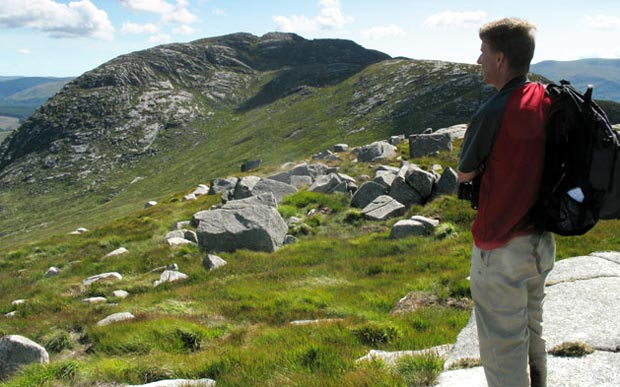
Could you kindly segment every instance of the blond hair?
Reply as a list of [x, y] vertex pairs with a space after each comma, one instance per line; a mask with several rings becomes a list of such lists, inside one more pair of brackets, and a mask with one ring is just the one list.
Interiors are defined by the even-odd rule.
[[522, 19], [514, 18], [506, 18], [488, 23], [482, 26], [479, 31], [479, 35], [480, 39], [489, 45], [492, 50], [502, 52], [507, 58], [510, 68], [516, 71], [523, 73], [529, 72], [529, 66], [534, 54], [535, 46], [535, 40], [534, 33], [536, 29], [535, 25]]

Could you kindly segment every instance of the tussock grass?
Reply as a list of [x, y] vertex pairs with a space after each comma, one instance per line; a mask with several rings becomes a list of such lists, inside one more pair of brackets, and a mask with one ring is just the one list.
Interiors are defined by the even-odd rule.
[[[79, 235], [59, 235], [15, 245], [0, 245], [0, 314], [17, 311], [15, 318], [0, 317], [0, 334], [20, 334], [49, 347], [51, 365], [29, 366], [5, 383], [10, 386], [27, 385], [89, 386], [98, 382], [138, 384], [169, 378], [213, 378], [221, 386], [393, 386], [426, 385], [436, 376], [438, 359], [406, 359], [396, 370], [374, 362], [355, 362], [372, 348], [389, 351], [422, 349], [453, 342], [468, 320], [470, 312], [438, 302], [404, 313], [391, 313], [399, 300], [412, 291], [440, 300], [469, 297], [468, 273], [472, 239], [469, 228], [475, 214], [468, 204], [451, 197], [442, 197], [424, 206], [413, 206], [405, 216], [418, 214], [441, 219], [442, 229], [430, 236], [389, 240], [389, 229], [396, 219], [374, 222], [363, 219], [358, 210], [349, 208], [346, 196], [300, 192], [285, 199], [280, 206], [281, 214], [300, 217], [308, 232], [298, 234], [300, 241], [271, 253], [244, 251], [218, 254], [229, 264], [210, 273], [201, 265], [204, 254], [196, 246], [168, 247], [163, 238], [172, 225], [220, 202], [219, 196], [204, 196], [195, 201], [182, 202], [183, 193], [171, 194], [156, 206], [138, 210]], [[619, 250], [618, 221], [605, 221], [581, 238], [558, 238], [558, 258], [584, 254], [595, 250]], [[153, 288], [160, 268], [175, 262], [190, 279]], [[131, 312], [137, 319], [98, 328], [96, 322], [115, 312]], [[82, 285], [83, 278], [114, 270], [124, 277], [119, 281]], [[365, 163], [356, 164], [345, 159], [346, 173], [355, 177], [373, 170]], [[106, 296], [106, 304], [86, 304], [84, 297]], [[129, 249], [125, 255], [105, 258], [106, 254], [120, 246]], [[111, 293], [121, 288], [131, 294], [126, 300], [113, 297]], [[60, 268], [60, 274], [46, 279], [45, 272], [51, 265]], [[320, 320], [311, 325], [292, 325], [294, 320]], [[454, 165], [456, 155], [440, 155], [448, 165]], [[11, 305], [16, 299], [26, 299], [23, 304]], [[313, 208], [319, 215], [307, 215]]]

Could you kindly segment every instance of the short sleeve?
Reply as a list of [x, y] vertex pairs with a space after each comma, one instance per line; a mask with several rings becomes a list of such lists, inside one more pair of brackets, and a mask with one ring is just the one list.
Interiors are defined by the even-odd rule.
[[458, 170], [462, 172], [468, 173], [473, 171], [483, 164], [491, 152], [496, 137], [502, 122], [503, 114], [503, 109], [497, 109], [493, 107], [498, 105], [492, 100], [482, 106], [474, 116], [466, 132], [464, 140], [459, 157]]

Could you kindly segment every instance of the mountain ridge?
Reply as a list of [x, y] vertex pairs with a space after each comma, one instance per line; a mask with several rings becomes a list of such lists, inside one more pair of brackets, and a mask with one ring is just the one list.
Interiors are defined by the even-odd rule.
[[569, 81], [579, 90], [584, 91], [590, 83], [594, 86], [594, 98], [598, 100], [608, 100], [620, 102], [620, 59], [588, 58], [571, 61], [562, 61], [550, 60], [537, 63], [531, 66], [531, 71], [538, 73], [555, 82], [565, 79]]
[[480, 104], [494, 92], [482, 83], [478, 66], [446, 62], [393, 58], [374, 50], [368, 50], [351, 41], [336, 39], [307, 40], [294, 34], [271, 33], [258, 37], [244, 32], [183, 43], [168, 44], [120, 56], [69, 82], [0, 145], [0, 219], [3, 235], [14, 235], [16, 230], [51, 229], [67, 230], [72, 217], [95, 214], [108, 220], [139, 208], [149, 198], [166, 196], [202, 181], [236, 172], [243, 161], [262, 159], [265, 166], [273, 166], [326, 149], [336, 143], [345, 142], [355, 146], [394, 135], [418, 133], [430, 127], [439, 128], [467, 122]]

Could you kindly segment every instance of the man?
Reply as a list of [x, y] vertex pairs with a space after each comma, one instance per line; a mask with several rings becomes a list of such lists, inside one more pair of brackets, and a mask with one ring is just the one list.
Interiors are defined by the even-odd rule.
[[502, 19], [485, 25], [480, 29], [481, 53], [477, 63], [481, 65], [484, 82], [495, 87], [499, 92], [483, 104], [474, 116], [465, 136], [458, 167], [459, 182], [468, 182], [476, 178], [481, 178], [478, 209], [472, 228], [474, 242], [471, 266], [471, 289], [480, 344], [480, 355], [489, 387], [529, 386], [546, 386], [546, 356], [545, 343], [542, 337], [542, 304], [544, 296], [544, 282], [554, 263], [555, 244], [551, 233], [536, 233], [527, 215], [537, 198], [543, 169], [545, 137], [544, 129], [545, 119], [550, 102], [543, 85], [528, 82], [526, 78], [534, 51], [534, 25], [519, 19]]

